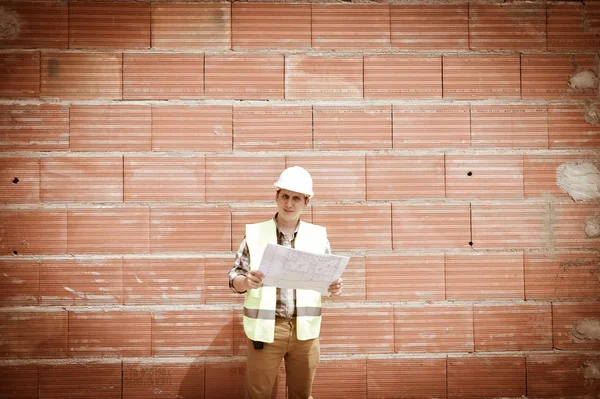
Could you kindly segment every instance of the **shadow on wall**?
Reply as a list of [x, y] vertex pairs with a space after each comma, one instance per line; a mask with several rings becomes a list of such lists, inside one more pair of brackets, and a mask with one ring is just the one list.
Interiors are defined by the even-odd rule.
[[[172, 393], [177, 393], [177, 398], [188, 399], [208, 398], [213, 399], [241, 399], [245, 398], [244, 383], [246, 364], [245, 355], [229, 360], [211, 360], [199, 356], [192, 362], [180, 367], [182, 374], [180, 379], [174, 375], [170, 382], [171, 386], [179, 388]], [[227, 325], [215, 336], [211, 340], [205, 351], [209, 354], [218, 352], [222, 350], [221, 346], [223, 342], [230, 342], [233, 349], [233, 335], [234, 327], [232, 322]], [[272, 395], [272, 399], [285, 399], [285, 372], [283, 366], [279, 371]], [[154, 390], [153, 394], [160, 393]]]

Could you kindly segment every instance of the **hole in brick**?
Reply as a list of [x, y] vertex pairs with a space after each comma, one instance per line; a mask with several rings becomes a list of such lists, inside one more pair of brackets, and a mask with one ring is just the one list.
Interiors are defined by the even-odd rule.
[[469, 171], [467, 174], [468, 176], [472, 176], [472, 172]]
[[469, 242], [469, 246], [473, 246], [473, 242]]
[[18, 251], [17, 250], [13, 250], [13, 254], [16, 255], [18, 255]]
[[15, 177], [12, 182], [13, 184], [17, 184], [19, 181], [20, 180], [16, 177]]

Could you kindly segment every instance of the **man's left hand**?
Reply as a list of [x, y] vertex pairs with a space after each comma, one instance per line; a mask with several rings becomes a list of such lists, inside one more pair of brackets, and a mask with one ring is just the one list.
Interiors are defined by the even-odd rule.
[[328, 292], [333, 296], [338, 296], [342, 294], [343, 288], [343, 280], [340, 278], [332, 283], [328, 288]]

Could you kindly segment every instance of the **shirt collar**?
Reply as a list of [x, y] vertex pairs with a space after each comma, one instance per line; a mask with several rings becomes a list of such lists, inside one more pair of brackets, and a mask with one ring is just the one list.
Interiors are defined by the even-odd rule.
[[[276, 226], [278, 234], [284, 234], [282, 230], [278, 227], [276, 216], [277, 218], [278, 213], [276, 213], [273, 218], [273, 220]], [[292, 236], [291, 238], [293, 239], [297, 233], [298, 232], [301, 220], [299, 219]]]

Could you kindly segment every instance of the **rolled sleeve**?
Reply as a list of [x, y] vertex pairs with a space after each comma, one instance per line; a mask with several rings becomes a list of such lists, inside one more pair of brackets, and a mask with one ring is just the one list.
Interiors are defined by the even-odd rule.
[[237, 291], [233, 285], [233, 281], [236, 277], [241, 275], [246, 276], [250, 269], [250, 256], [249, 249], [247, 245], [246, 238], [244, 237], [236, 254], [233, 266], [229, 273], [229, 286], [232, 291], [241, 294], [245, 293], [247, 291]]

